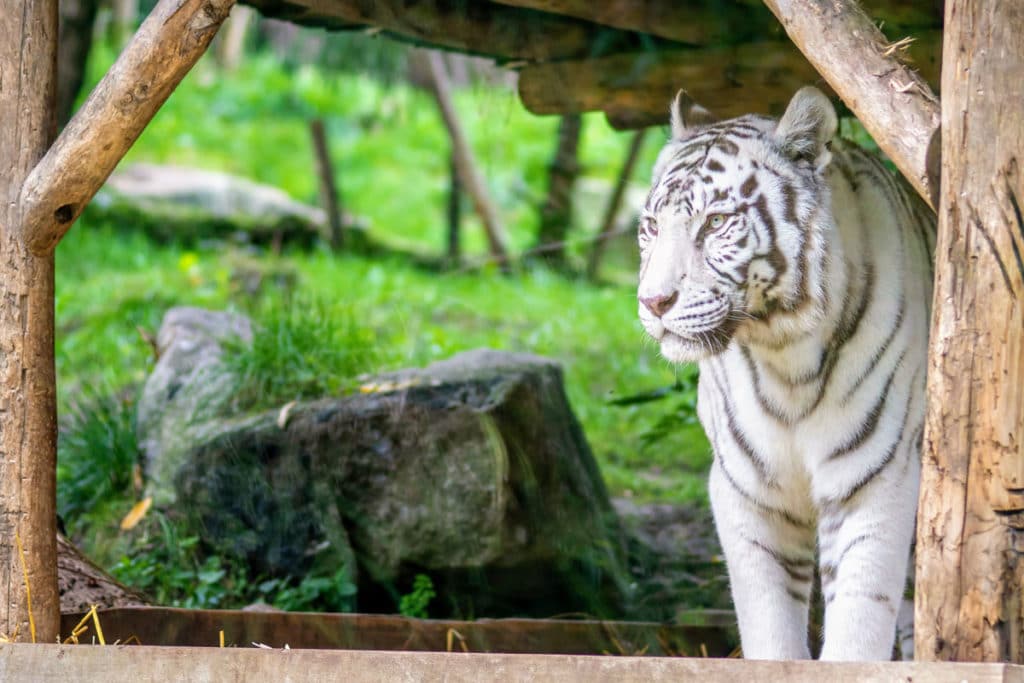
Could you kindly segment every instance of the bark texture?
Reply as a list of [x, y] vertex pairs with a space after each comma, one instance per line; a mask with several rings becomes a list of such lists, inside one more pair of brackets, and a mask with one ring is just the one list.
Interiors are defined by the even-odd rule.
[[[53, 342], [53, 256], [33, 257], [26, 245], [26, 218], [18, 199], [21, 184], [53, 138], [55, 128], [56, 66], [58, 20], [56, 0], [5, 0], [0, 16], [0, 634], [27, 643], [31, 638], [26, 582], [31, 592], [35, 640], [53, 643], [60, 623], [56, 568], [55, 501], [56, 414]], [[16, 539], [20, 539], [23, 552], [19, 552]]]
[[763, 0], [782, 23], [790, 38], [862, 123], [881, 148], [930, 206], [934, 209], [938, 206], [939, 138], [940, 111], [939, 102], [926, 82], [915, 70], [900, 62], [890, 44], [856, 0]]
[[929, 402], [925, 428], [921, 496], [918, 522], [915, 654], [920, 659], [1024, 662], [1024, 626], [1020, 591], [1024, 577], [1024, 378], [1024, 157], [1024, 32], [1024, 3], [977, 0], [949, 0], [946, 7], [945, 61], [942, 83], [942, 187], [928, 387]]
[[27, 242], [33, 254], [44, 255], [52, 251], [166, 99], [203, 53], [236, 0], [161, 0], [118, 59], [69, 123], [26, 181], [21, 194], [26, 224], [31, 227]]
[[350, 27], [357, 24], [377, 27], [393, 37], [420, 45], [431, 45], [448, 49], [512, 60], [540, 60], [578, 58], [642, 46], [636, 35], [565, 16], [508, 7], [490, 2], [438, 0], [373, 0], [246, 0], [265, 15], [307, 25], [326, 27]]
[[[750, 39], [762, 39], [778, 28], [769, 13], [749, 0], [688, 0], [682, 3], [677, 0], [603, 0], [599, 2], [592, 0], [494, 0], [500, 4], [531, 9], [574, 17], [625, 30], [636, 31], [691, 44], [731, 44]], [[881, 20], [894, 24], [926, 26], [932, 24], [937, 14], [942, 14], [934, 8], [935, 0], [871, 0], [865, 5]]]
[[[137, 591], [122, 584], [88, 558], [64, 536], [58, 533], [57, 538], [57, 560], [60, 601], [60, 610], [62, 614], [85, 612], [95, 605], [103, 609], [144, 606], [150, 604], [149, 600]], [[67, 637], [69, 631], [65, 630], [62, 636]]]

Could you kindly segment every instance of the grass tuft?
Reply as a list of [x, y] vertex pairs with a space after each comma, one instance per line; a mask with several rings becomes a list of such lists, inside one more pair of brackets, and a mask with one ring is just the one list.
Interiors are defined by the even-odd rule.
[[107, 522], [131, 506], [136, 468], [139, 462], [139, 451], [134, 428], [134, 401], [123, 397], [127, 392], [116, 394], [90, 390], [79, 395], [71, 404], [59, 432], [58, 487], [58, 512], [64, 520], [69, 532], [73, 535], [82, 527], [97, 522]]
[[352, 385], [357, 376], [377, 370], [385, 356], [384, 347], [374, 330], [362, 323], [356, 309], [351, 306], [331, 305], [320, 299], [270, 304], [262, 307], [263, 314], [254, 322], [255, 328], [252, 344], [236, 343], [225, 348], [225, 369], [235, 380], [231, 410], [242, 411], [275, 407], [290, 401], [339, 395]]

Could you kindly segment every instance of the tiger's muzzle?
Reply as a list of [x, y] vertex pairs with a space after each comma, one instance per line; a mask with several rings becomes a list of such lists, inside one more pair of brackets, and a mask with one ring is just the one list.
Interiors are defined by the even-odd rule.
[[638, 295], [639, 306], [638, 311], [642, 325], [650, 336], [660, 343], [662, 353], [665, 358], [676, 363], [695, 362], [720, 353], [727, 347], [735, 331], [737, 324], [729, 298], [702, 287], [695, 291], [683, 292], [676, 290], [669, 294], [652, 294], [641, 291]]

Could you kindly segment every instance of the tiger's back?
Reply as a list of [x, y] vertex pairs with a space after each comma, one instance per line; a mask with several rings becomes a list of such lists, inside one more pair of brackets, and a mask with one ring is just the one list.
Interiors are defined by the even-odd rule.
[[826, 604], [824, 659], [880, 659], [891, 653], [896, 613], [901, 598], [916, 507], [935, 222], [926, 207], [872, 155], [842, 143], [832, 144], [836, 119], [830, 103], [812, 88], [798, 93], [780, 122], [752, 116], [716, 124], [696, 109], [697, 124], [686, 125], [686, 102], [676, 102], [673, 138], [663, 152], [641, 224], [640, 318], [670, 360], [700, 363], [698, 413], [716, 452], [709, 485], [716, 524], [725, 551], [745, 654], [750, 657], [807, 658], [807, 609], [817, 560]]

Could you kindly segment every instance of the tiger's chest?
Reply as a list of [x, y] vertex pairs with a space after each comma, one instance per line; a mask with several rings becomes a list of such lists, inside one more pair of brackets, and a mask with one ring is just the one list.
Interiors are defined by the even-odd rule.
[[899, 432], [906, 430], [908, 400], [907, 388], [918, 381], [895, 362], [893, 372], [871, 372], [869, 354], [854, 343], [831, 353], [824, 342], [810, 338], [791, 347], [785, 365], [739, 344], [732, 344], [726, 352], [701, 364], [697, 411], [721, 466], [744, 489], [757, 492], [763, 501], [790, 510], [804, 510], [808, 515], [841, 488], [880, 451], [870, 443], [898, 440]]

